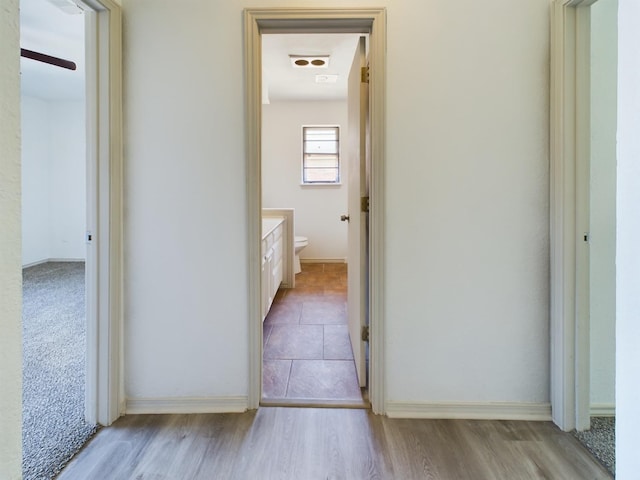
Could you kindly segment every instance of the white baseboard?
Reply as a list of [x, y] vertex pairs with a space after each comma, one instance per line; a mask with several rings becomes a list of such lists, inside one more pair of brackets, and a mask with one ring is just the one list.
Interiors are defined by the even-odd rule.
[[22, 265], [22, 269], [27, 268], [35, 266], [46, 263], [50, 260], [48, 259], [44, 259], [42, 260]]
[[597, 417], [615, 417], [615, 404], [603, 403], [599, 404], [591, 404], [590, 409], [590, 415]]
[[52, 262], [83, 262], [87, 261], [83, 258], [49, 258], [45, 259], [30, 263], [22, 265], [22, 269], [42, 264]]
[[501, 402], [479, 403], [419, 403], [397, 402], [386, 402], [386, 413], [389, 418], [460, 419], [495, 420], [514, 420], [551, 421], [551, 405], [547, 403], [521, 403]]
[[303, 263], [311, 264], [326, 263], [347, 263], [346, 258], [300, 258], [300, 262]]
[[130, 398], [126, 399], [125, 414], [184, 414], [207, 413], [240, 413], [245, 412], [248, 408], [248, 398], [245, 396], [231, 396], [227, 397], [170, 397], [148, 398]]

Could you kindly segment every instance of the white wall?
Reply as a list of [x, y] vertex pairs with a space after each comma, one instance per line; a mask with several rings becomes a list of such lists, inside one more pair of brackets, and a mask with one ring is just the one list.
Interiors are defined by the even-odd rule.
[[[346, 157], [347, 147], [347, 102], [332, 101], [334, 102], [274, 102], [263, 106], [262, 117], [262, 190], [263, 207], [279, 208], [280, 207], [295, 208], [295, 226], [297, 235], [303, 235], [309, 237], [309, 245], [300, 253], [301, 259], [345, 259], [347, 255], [347, 223], [340, 221], [340, 215], [348, 213], [348, 191]], [[341, 168], [341, 186], [301, 186], [301, 138], [303, 125], [340, 125], [342, 169]]]
[[590, 363], [592, 407], [612, 410], [615, 403], [615, 286], [616, 282], [615, 261], [616, 226], [616, 175], [617, 55], [617, 0], [600, 0], [591, 7], [591, 117], [590, 228], [590, 316], [591, 358]]
[[86, 184], [85, 109], [83, 101], [54, 101], [22, 96], [22, 157], [23, 173], [22, 178], [23, 196], [23, 266], [49, 259], [84, 259], [86, 255], [84, 237], [86, 222]]
[[166, 0], [123, 1], [125, 112], [124, 148], [125, 216], [125, 385], [128, 398], [187, 397], [227, 397], [247, 394], [247, 239], [244, 132], [243, 70], [241, 7], [237, 2], [190, 1], [188, 5]]
[[21, 290], [22, 281], [21, 260], [21, 232], [20, 131], [19, 33], [18, 0], [5, 0], [0, 9], [0, 56], [2, 63], [0, 70], [0, 167], [2, 171], [0, 177], [0, 264], [0, 347], [0, 478], [10, 480], [22, 478], [21, 457], [22, 435], [22, 365]]
[[21, 101], [22, 157], [22, 237], [23, 241], [22, 260], [23, 265], [27, 265], [51, 258], [50, 249], [50, 182], [51, 168], [49, 156], [50, 121], [47, 102], [37, 98], [22, 96]]
[[507, 1], [458, 2], [442, 1], [389, 3], [388, 98], [387, 136], [386, 269], [387, 366], [388, 394], [391, 400], [425, 402], [549, 402], [548, 258], [548, 47], [549, 1]]
[[59, 259], [84, 259], [86, 255], [85, 233], [86, 229], [86, 142], [85, 105], [83, 101], [54, 101], [50, 103], [51, 135], [50, 139], [51, 151], [51, 203], [52, 207], [50, 244], [52, 257]]
[[640, 233], [640, 217], [637, 212], [640, 201], [640, 140], [638, 133], [640, 126], [640, 57], [636, 46], [640, 43], [640, 32], [637, 27], [640, 22], [640, 4], [635, 0], [619, 0], [618, 25], [618, 161], [617, 184], [617, 268], [616, 277], [617, 285], [616, 300], [617, 312], [616, 335], [616, 479], [629, 480], [637, 478], [640, 467], [640, 456], [637, 449], [640, 444], [640, 384], [637, 379], [640, 368], [640, 294], [640, 250], [638, 240]]
[[[385, 0], [376, 4], [388, 7], [387, 128], [384, 269], [387, 356], [385, 366], [389, 400], [400, 402], [504, 402], [543, 403], [549, 402], [548, 184], [549, 4], [547, 0], [424, 1], [408, 0], [401, 3]], [[281, 0], [222, 2], [190, 0], [187, 5], [167, 0], [124, 0], [125, 87], [125, 229], [126, 273], [125, 368], [127, 396], [137, 398], [247, 395], [247, 253], [242, 9], [247, 6], [287, 6], [292, 2]], [[342, 0], [328, 0], [322, 6], [346, 7]], [[348, 6], [371, 6], [369, 0], [351, 0]], [[297, 2], [302, 7], [316, 4], [310, 1]]]

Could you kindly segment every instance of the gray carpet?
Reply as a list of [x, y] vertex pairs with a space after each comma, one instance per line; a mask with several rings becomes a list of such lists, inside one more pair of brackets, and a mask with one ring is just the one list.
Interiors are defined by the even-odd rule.
[[574, 431], [573, 433], [584, 446], [615, 476], [615, 417], [592, 417], [591, 422], [591, 428], [583, 432], [578, 432]]
[[23, 269], [23, 480], [44, 480], [53, 479], [70, 459], [96, 431], [97, 427], [86, 423], [84, 419], [85, 347], [85, 305], [84, 262], [51, 262]]

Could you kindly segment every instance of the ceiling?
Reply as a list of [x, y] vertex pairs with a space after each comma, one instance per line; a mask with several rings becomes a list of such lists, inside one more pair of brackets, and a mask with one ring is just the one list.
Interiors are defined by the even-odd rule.
[[[360, 34], [262, 34], [263, 103], [279, 101], [312, 100], [343, 100], [347, 98], [347, 90], [349, 71], [352, 64]], [[289, 55], [304, 56], [316, 56], [329, 55], [328, 66], [320, 68], [308, 67], [294, 68]], [[316, 83], [316, 75], [337, 75], [336, 83]]]
[[23, 94], [49, 100], [54, 99], [76, 100], [83, 99], [85, 94], [84, 79], [84, 14], [67, 14], [47, 0], [20, 0], [20, 47], [72, 61], [77, 64], [77, 70], [73, 71], [25, 58], [21, 58], [21, 86]]
[[[263, 102], [309, 100], [346, 100], [348, 76], [360, 34], [264, 34], [262, 38], [263, 62]], [[21, 57], [21, 81], [23, 94], [44, 99], [83, 99], [85, 90], [84, 83], [84, 14], [68, 14], [52, 3], [67, 3], [70, 0], [20, 0], [21, 47], [73, 61], [79, 69], [72, 71]], [[293, 68], [290, 55], [312, 56], [317, 55], [329, 55], [328, 67], [320, 68]], [[316, 75], [333, 76], [335, 83], [316, 83]]]

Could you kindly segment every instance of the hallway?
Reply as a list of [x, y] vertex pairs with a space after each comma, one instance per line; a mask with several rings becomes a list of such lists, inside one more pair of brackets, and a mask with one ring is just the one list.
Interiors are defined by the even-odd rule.
[[365, 407], [369, 404], [364, 400], [358, 384], [347, 324], [347, 264], [302, 264], [302, 272], [296, 275], [296, 289], [280, 289], [264, 322], [263, 329], [263, 386], [262, 405], [293, 404], [297, 405], [322, 404]]

